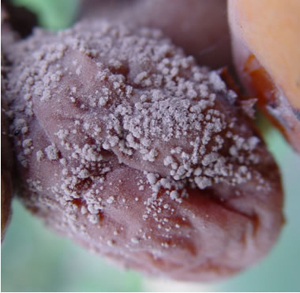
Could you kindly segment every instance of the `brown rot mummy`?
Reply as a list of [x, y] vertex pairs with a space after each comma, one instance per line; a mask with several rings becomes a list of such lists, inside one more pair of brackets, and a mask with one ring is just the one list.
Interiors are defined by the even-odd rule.
[[153, 275], [191, 281], [214, 280], [229, 276], [247, 268], [262, 258], [277, 240], [283, 222], [282, 209], [283, 195], [279, 170], [248, 114], [252, 110], [240, 106], [238, 94], [229, 88], [220, 76], [223, 71], [199, 66], [193, 57], [188, 56], [157, 29], [105, 21], [85, 20], [67, 30], [55, 33], [37, 29], [31, 37], [6, 46], [5, 53], [10, 66], [7, 73], [6, 101], [13, 114], [10, 130], [14, 134], [18, 195], [25, 206], [45, 221], [49, 227], [92, 250], [125, 266]]

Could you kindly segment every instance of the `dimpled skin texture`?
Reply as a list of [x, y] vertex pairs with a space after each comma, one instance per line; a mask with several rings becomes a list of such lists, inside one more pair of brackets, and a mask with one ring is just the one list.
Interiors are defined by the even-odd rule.
[[225, 277], [248, 267], [266, 254], [277, 238], [282, 224], [282, 190], [277, 166], [247, 117], [235, 104], [236, 94], [227, 88], [217, 72], [197, 66], [194, 59], [186, 56], [157, 30], [110, 24], [104, 21], [81, 22], [73, 28], [57, 34], [36, 30], [33, 36], [8, 48], [7, 55], [12, 64], [8, 79], [8, 102], [15, 115], [12, 126], [18, 162], [20, 197], [24, 204], [56, 231], [123, 265], [149, 274], [190, 281], [211, 280]]

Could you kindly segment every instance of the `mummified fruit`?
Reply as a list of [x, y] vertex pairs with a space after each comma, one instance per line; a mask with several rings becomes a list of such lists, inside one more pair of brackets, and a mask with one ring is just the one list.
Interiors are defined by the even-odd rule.
[[217, 72], [198, 66], [192, 57], [187, 57], [157, 30], [89, 21], [78, 24], [72, 29], [55, 34], [37, 30], [33, 36], [8, 48], [8, 58], [12, 64], [8, 79], [8, 102], [15, 115], [12, 130], [15, 135], [15, 147], [18, 157], [21, 199], [30, 210], [45, 220], [53, 229], [122, 264], [151, 274], [186, 280], [212, 280], [230, 275], [248, 267], [267, 253], [278, 236], [282, 223], [282, 190], [277, 166], [246, 114], [235, 104], [236, 94], [227, 88]]

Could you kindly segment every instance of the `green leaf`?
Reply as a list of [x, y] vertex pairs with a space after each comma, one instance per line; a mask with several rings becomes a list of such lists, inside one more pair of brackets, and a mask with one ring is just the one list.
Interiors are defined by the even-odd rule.
[[22, 6], [27, 8], [31, 11], [37, 14], [40, 26], [48, 29], [55, 30], [63, 29], [69, 27], [74, 21], [78, 12], [80, 0], [19, 0], [13, 0], [12, 3], [17, 6]]

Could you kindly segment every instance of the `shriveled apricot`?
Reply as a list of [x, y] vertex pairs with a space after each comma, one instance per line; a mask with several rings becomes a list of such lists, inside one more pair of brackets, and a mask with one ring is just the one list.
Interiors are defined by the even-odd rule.
[[87, 21], [78, 24], [73, 28], [56, 34], [39, 30], [31, 37], [7, 48], [7, 55], [11, 63], [6, 94], [10, 108], [14, 115], [12, 126], [18, 163], [20, 198], [30, 210], [45, 220], [47, 224], [60, 233], [74, 239], [89, 248], [124, 265], [155, 275], [194, 281], [223, 278], [245, 269], [259, 260], [268, 252], [278, 237], [282, 224], [282, 190], [278, 168], [250, 119], [236, 103], [237, 94], [227, 88], [218, 71], [198, 66], [194, 58], [187, 56], [158, 30], [102, 21]]

